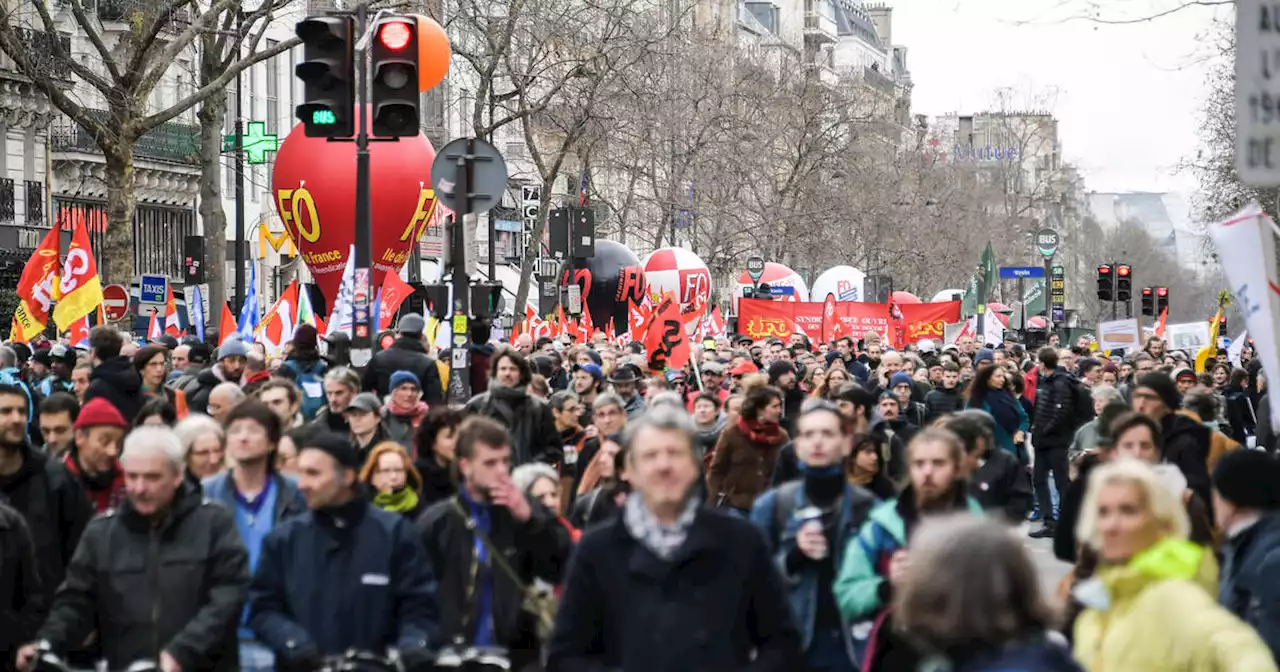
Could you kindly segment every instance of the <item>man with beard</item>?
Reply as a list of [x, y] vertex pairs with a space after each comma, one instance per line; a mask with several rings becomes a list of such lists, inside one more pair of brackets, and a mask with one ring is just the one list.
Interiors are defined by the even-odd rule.
[[1010, 452], [1000, 449], [995, 440], [995, 422], [992, 416], [984, 411], [971, 408], [948, 416], [939, 424], [956, 435], [963, 441], [965, 450], [964, 469], [971, 496], [981, 504], [985, 510], [1004, 513], [1007, 522], [1019, 526], [1032, 506], [1033, 494], [1028, 471]]
[[466, 412], [491, 418], [510, 430], [511, 436], [511, 462], [514, 467], [536, 460], [558, 465], [563, 461], [563, 447], [550, 406], [527, 393], [532, 377], [532, 372], [527, 361], [513, 350], [505, 348], [495, 352], [490, 371], [491, 380], [487, 391], [473, 397], [466, 406]]
[[36, 390], [42, 398], [47, 398], [58, 392], [69, 392], [73, 391], [72, 370], [76, 363], [77, 357], [75, 351], [61, 344], [55, 344], [47, 354], [49, 362], [49, 374], [38, 383]]
[[783, 393], [784, 411], [782, 424], [789, 434], [795, 431], [795, 423], [805, 399], [805, 393], [799, 388], [796, 368], [790, 361], [776, 360], [768, 367], [769, 384], [780, 389]]
[[603, 379], [603, 373], [601, 367], [593, 362], [575, 366], [572, 378], [572, 390], [582, 403], [582, 414], [578, 420], [578, 424], [583, 427], [590, 425], [593, 421], [591, 408], [600, 392]]
[[967, 495], [963, 473], [963, 444], [955, 434], [940, 428], [928, 428], [915, 435], [908, 447], [910, 483], [896, 499], [886, 501], [874, 507], [858, 535], [857, 543], [850, 543], [844, 554], [834, 587], [837, 604], [846, 622], [853, 623], [855, 635], [867, 632], [867, 638], [854, 644], [868, 646], [873, 653], [862, 669], [876, 671], [915, 670], [919, 661], [917, 652], [893, 631], [890, 616], [881, 613], [891, 604], [894, 589], [903, 578], [909, 560], [905, 549], [923, 517], [965, 511], [981, 515], [982, 505]]
[[93, 510], [85, 492], [73, 479], [57, 458], [38, 452], [29, 443], [26, 436], [27, 418], [27, 393], [15, 387], [0, 385], [0, 498], [23, 515], [33, 536], [47, 602], [64, 578], [65, 571]]
[[642, 377], [639, 368], [632, 364], [621, 364], [608, 379], [614, 391], [623, 401], [628, 420], [634, 420], [645, 411], [644, 400], [639, 393], [638, 387]]
[[230, 338], [217, 349], [217, 364], [200, 372], [192, 383], [185, 388], [189, 409], [194, 412], [207, 413], [209, 398], [215, 388], [223, 382], [228, 382], [239, 385], [247, 364], [248, 349], [244, 343], [236, 338]]

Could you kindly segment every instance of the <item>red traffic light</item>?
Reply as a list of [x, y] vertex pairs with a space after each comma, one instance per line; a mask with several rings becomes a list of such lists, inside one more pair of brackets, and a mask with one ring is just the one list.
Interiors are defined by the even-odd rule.
[[380, 27], [378, 37], [383, 46], [392, 51], [397, 51], [405, 48], [410, 42], [412, 35], [410, 26], [406, 23], [397, 21], [385, 23]]
[[1131, 272], [1131, 267], [1127, 265], [1121, 265], [1116, 267], [1117, 274], [1120, 276], [1125, 277], [1129, 276]]
[[1227, 319], [1225, 315], [1221, 316], [1219, 316], [1218, 322], [1221, 324], [1225, 324], [1227, 323]]
[[1157, 295], [1161, 297], [1168, 297], [1168, 288], [1164, 287], [1157, 288]]
[[1111, 267], [1108, 265], [1100, 265], [1097, 270], [1099, 275], [1108, 275], [1111, 271]]
[[1151, 296], [1152, 294], [1152, 289], [1150, 288], [1143, 288], [1142, 291], [1142, 295], [1145, 296]]

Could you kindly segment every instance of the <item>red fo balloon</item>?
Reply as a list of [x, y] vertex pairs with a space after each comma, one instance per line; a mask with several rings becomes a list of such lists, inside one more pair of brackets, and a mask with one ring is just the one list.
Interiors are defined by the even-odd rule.
[[[301, 124], [295, 126], [277, 151], [272, 184], [277, 211], [332, 310], [354, 238], [356, 179], [355, 142], [330, 142], [324, 138], [307, 138]], [[430, 181], [430, 168], [436, 153], [424, 135], [394, 141], [370, 143], [373, 263], [370, 293], [375, 294], [386, 272], [399, 272], [428, 225], [436, 222], [436, 200]]]

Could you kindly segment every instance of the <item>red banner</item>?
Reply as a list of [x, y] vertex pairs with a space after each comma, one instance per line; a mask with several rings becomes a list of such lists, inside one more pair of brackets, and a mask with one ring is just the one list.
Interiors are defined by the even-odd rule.
[[[943, 324], [960, 321], [960, 301], [899, 305], [902, 320], [891, 319], [888, 304], [853, 302], [838, 302], [834, 304], [833, 317], [839, 324], [838, 331], [860, 340], [869, 331], [879, 334], [894, 347], [900, 347], [904, 343], [914, 343], [923, 338], [941, 339]], [[739, 303], [738, 332], [756, 340], [777, 337], [785, 340], [798, 330], [819, 343], [837, 327], [829, 323], [824, 327], [824, 317], [829, 307], [822, 302], [781, 302], [757, 299], [742, 299]]]

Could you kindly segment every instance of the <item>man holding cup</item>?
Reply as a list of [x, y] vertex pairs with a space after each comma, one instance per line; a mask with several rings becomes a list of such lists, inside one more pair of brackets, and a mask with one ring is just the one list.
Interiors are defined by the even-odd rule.
[[809, 670], [828, 672], [851, 672], [858, 669], [859, 647], [839, 612], [832, 587], [847, 542], [855, 537], [876, 501], [874, 494], [847, 481], [844, 465], [852, 446], [851, 427], [833, 404], [815, 399], [804, 405], [796, 421], [794, 444], [801, 477], [763, 493], [754, 504], [751, 519], [763, 532], [789, 587], [789, 600], [800, 631]]

